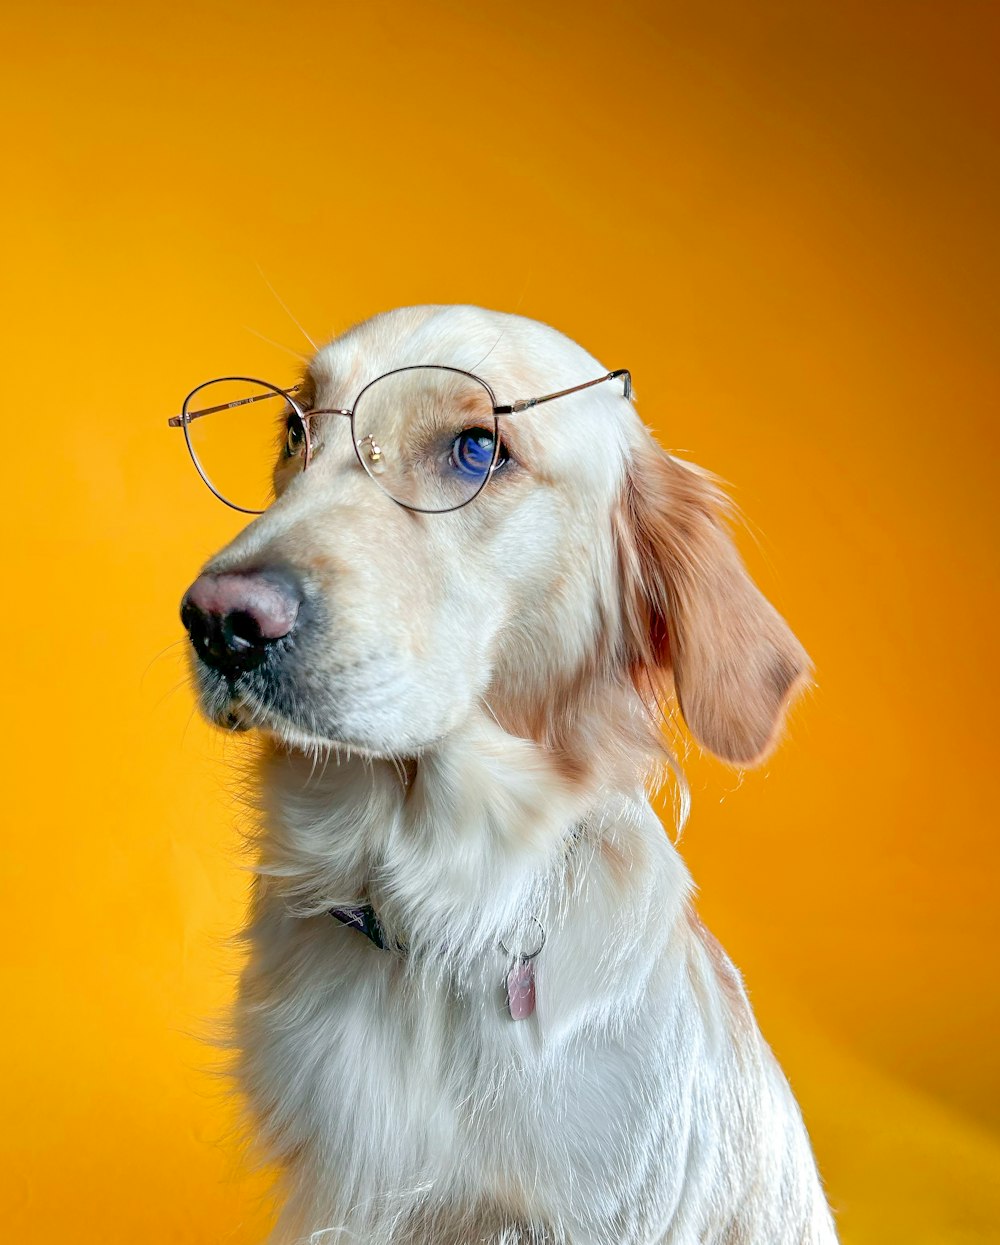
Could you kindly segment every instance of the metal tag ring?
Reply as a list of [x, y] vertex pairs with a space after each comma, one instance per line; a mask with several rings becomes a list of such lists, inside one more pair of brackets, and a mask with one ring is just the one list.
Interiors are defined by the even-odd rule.
[[537, 957], [544, 947], [546, 940], [546, 933], [543, 926], [536, 916], [530, 919], [538, 928], [540, 936], [539, 944], [535, 950], [528, 952], [519, 952], [515, 953], [510, 950], [502, 940], [499, 940], [499, 946], [504, 953], [509, 957], [524, 962], [530, 961]]

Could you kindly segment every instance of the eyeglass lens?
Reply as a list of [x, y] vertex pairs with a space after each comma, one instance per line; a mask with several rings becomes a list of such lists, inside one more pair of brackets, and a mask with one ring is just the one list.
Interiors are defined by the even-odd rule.
[[[251, 512], [261, 512], [275, 499], [275, 470], [287, 469], [285, 448], [289, 441], [288, 417], [292, 409], [284, 392], [264, 382], [241, 379], [224, 379], [207, 383], [190, 394], [185, 404], [183, 425], [189, 448], [199, 472], [215, 494], [235, 508]], [[301, 470], [301, 461], [294, 469]]]
[[471, 376], [444, 368], [418, 367], [387, 374], [364, 389], [355, 403], [353, 425], [357, 453], [368, 474], [392, 498], [411, 509], [440, 513], [468, 503], [482, 488], [489, 477], [497, 456], [497, 429], [492, 396], [483, 383]]

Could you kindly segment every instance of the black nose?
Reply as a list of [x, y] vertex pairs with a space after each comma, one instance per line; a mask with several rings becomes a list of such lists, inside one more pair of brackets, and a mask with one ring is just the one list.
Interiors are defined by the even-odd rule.
[[273, 644], [290, 634], [295, 625], [303, 598], [302, 588], [296, 577], [286, 569], [270, 568], [261, 571], [202, 574], [189, 588], [181, 603], [181, 620], [200, 659], [214, 669], [232, 677], [262, 663]]

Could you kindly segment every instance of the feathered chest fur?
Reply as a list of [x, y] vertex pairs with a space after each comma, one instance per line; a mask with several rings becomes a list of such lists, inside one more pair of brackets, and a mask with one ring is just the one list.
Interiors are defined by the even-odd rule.
[[[765, 1090], [780, 1102], [783, 1083], [757, 1036], [737, 975], [690, 916], [688, 874], [641, 792], [586, 792], [560, 778], [538, 749], [486, 722], [403, 775], [387, 763], [344, 761], [310, 777], [308, 763], [275, 756], [267, 767], [265, 825], [237, 1020], [240, 1079], [269, 1152], [288, 1174], [287, 1198], [276, 1241], [354, 1238], [371, 1242], [462, 1241], [645, 1242], [705, 1204], [698, 1187], [711, 1180], [728, 1190], [720, 1224], [753, 1181], [757, 1163], [750, 1137], [724, 1137], [738, 1095], [760, 1110]], [[505, 992], [510, 963], [541, 930], [546, 944], [534, 963], [537, 1005], [528, 1019], [512, 1021]], [[331, 906], [371, 903], [386, 934], [386, 949], [328, 915]], [[671, 1235], [664, 1241], [713, 1240], [709, 1235]]]

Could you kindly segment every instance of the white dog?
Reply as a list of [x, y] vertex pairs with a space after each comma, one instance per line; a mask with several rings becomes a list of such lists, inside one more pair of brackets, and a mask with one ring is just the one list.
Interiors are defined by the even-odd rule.
[[214, 489], [225, 495], [195, 440], [201, 416], [220, 410], [249, 422], [259, 398], [275, 396], [283, 411], [272, 504], [204, 568], [183, 603], [204, 710], [222, 726], [263, 732], [258, 869], [236, 1023], [239, 1076], [255, 1137], [284, 1173], [283, 1209], [272, 1241], [384, 1245], [819, 1245], [836, 1239], [802, 1120], [784, 1077], [758, 1031], [737, 972], [692, 911], [690, 878], [645, 791], [663, 763], [662, 704], [673, 691], [694, 738], [730, 764], [752, 765], [774, 746], [788, 702], [808, 678], [807, 655], [746, 574], [725, 525], [725, 502], [707, 474], [660, 451], [633, 409], [628, 374], [607, 372], [577, 345], [543, 324], [468, 307], [420, 307], [378, 315], [318, 351], [299, 386], [280, 393], [254, 381], [245, 398], [212, 403], [208, 386], [177, 417]]

